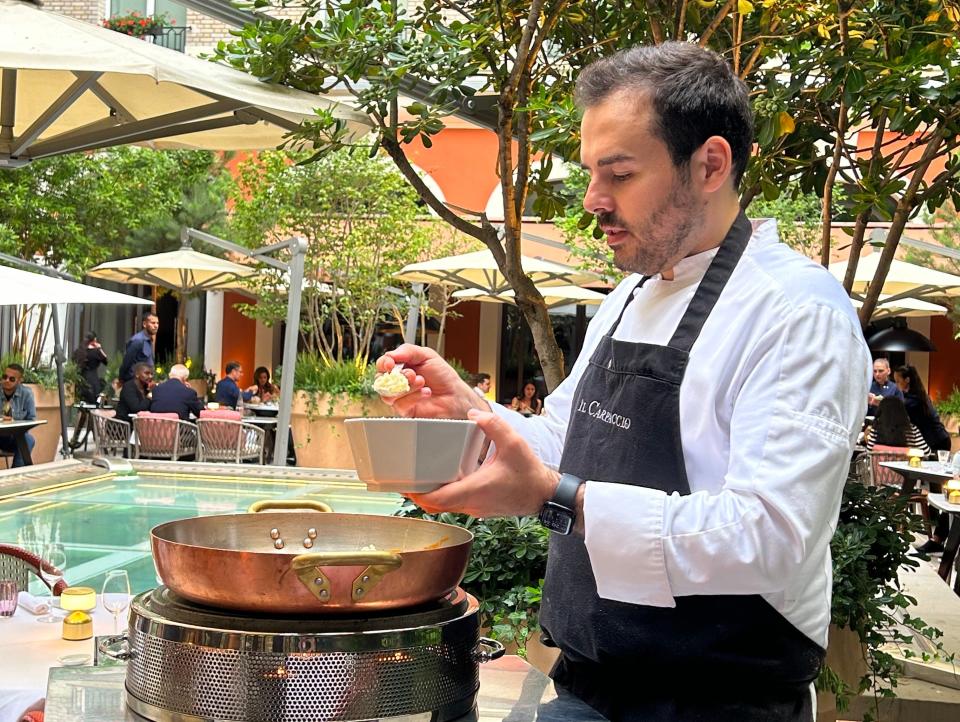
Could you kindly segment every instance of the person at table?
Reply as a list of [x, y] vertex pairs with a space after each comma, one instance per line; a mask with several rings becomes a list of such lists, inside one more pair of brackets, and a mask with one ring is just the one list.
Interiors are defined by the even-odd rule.
[[538, 415], [542, 412], [542, 402], [538, 397], [537, 389], [534, 381], [527, 381], [524, 385], [521, 394], [513, 398], [509, 408], [527, 417]]
[[96, 405], [104, 383], [99, 374], [100, 365], [106, 366], [109, 360], [100, 343], [95, 332], [86, 333], [84, 344], [75, 353], [75, 361], [81, 376], [80, 391], [80, 400], [87, 404]]
[[128, 340], [119, 372], [120, 381], [125, 383], [135, 377], [134, 367], [140, 363], [147, 363], [151, 368], [156, 367], [154, 357], [156, 338], [159, 327], [159, 320], [156, 314], [152, 312], [146, 312], [142, 318], [142, 328]]
[[901, 399], [895, 396], [888, 396], [879, 402], [878, 410], [873, 425], [868, 428], [864, 438], [864, 446], [870, 451], [877, 445], [913, 448], [920, 449], [925, 456], [931, 453], [931, 449], [917, 427], [911, 421], [904, 403]]
[[891, 368], [887, 358], [878, 358], [873, 361], [873, 379], [868, 396], [868, 416], [876, 416], [878, 406], [883, 398], [896, 397], [903, 400], [903, 394], [891, 376]]
[[264, 366], [256, 367], [254, 374], [254, 384], [244, 391], [251, 394], [250, 398], [265, 403], [275, 402], [279, 400], [280, 390], [278, 386], [272, 383], [269, 370]]
[[[951, 450], [950, 436], [940, 419], [937, 411], [927, 393], [917, 370], [913, 365], [904, 365], [897, 368], [894, 374], [895, 382], [903, 393], [905, 405], [911, 421], [917, 427], [932, 451]], [[927, 554], [942, 552], [949, 529], [949, 519], [947, 515], [930, 508], [930, 516], [935, 525], [931, 538], [915, 548], [918, 553]], [[930, 481], [929, 486], [931, 492], [939, 494], [942, 490], [942, 485], [936, 482]]]
[[184, 364], [175, 364], [170, 369], [167, 381], [158, 384], [153, 388], [150, 406], [150, 411], [158, 413], [177, 413], [180, 419], [189, 421], [191, 413], [195, 417], [199, 417], [203, 405], [196, 392], [188, 383], [189, 370]]
[[489, 373], [482, 372], [477, 374], [474, 379], [474, 390], [479, 396], [484, 397], [489, 393], [492, 385], [491, 377]]
[[150, 410], [151, 406], [150, 392], [153, 385], [154, 369], [149, 363], [141, 362], [133, 367], [134, 378], [124, 383], [121, 389], [117, 405], [115, 418], [130, 423], [132, 414]]
[[[2, 397], [0, 401], [3, 421], [13, 421], [36, 420], [36, 408], [34, 396], [31, 390], [22, 384], [24, 370], [21, 365], [14, 363], [4, 369], [2, 381]], [[14, 453], [12, 467], [22, 467], [25, 463], [14, 436], [0, 436], [0, 450]], [[24, 436], [28, 449], [31, 453], [35, 445], [35, 439], [31, 433], [27, 432]]]
[[775, 222], [753, 225], [740, 208], [738, 189], [754, 140], [748, 90], [722, 57], [693, 43], [670, 42], [616, 53], [590, 65], [578, 77], [576, 97], [582, 109], [581, 162], [591, 177], [582, 205], [597, 218], [618, 267], [630, 273], [600, 305], [570, 375], [547, 397], [545, 414], [528, 419], [479, 398], [433, 350], [407, 345], [377, 360], [381, 374], [402, 363], [412, 391], [387, 401], [404, 417], [473, 418], [496, 448], [477, 472], [412, 499], [427, 512], [456, 511], [479, 517], [536, 514], [551, 533], [541, 620], [543, 631], [563, 651], [552, 677], [614, 722], [756, 722], [813, 720], [812, 686], [823, 662], [831, 613], [830, 543], [869, 387], [870, 354], [848, 296], [826, 270], [778, 241]]
[[215, 396], [215, 400], [223, 406], [236, 409], [241, 398], [244, 403], [249, 402], [253, 396], [252, 392], [248, 390], [240, 391], [239, 382], [243, 374], [242, 366], [239, 362], [231, 361], [225, 366], [226, 376], [217, 383]]

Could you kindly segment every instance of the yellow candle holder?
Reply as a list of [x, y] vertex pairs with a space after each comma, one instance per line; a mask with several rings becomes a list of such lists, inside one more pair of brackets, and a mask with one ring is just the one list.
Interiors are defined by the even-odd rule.
[[944, 491], [948, 502], [952, 504], [960, 504], [960, 480], [956, 479], [952, 479], [945, 484]]
[[60, 594], [61, 609], [71, 612], [64, 618], [62, 638], [71, 641], [79, 641], [93, 638], [93, 621], [88, 612], [96, 607], [96, 595], [94, 589], [87, 587], [69, 587]]

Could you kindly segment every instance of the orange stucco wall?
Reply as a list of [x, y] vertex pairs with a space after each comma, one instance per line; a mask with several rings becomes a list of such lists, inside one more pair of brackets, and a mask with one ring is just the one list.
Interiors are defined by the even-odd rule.
[[460, 317], [448, 320], [445, 331], [444, 356], [449, 359], [457, 359], [470, 373], [477, 373], [479, 364], [480, 302], [471, 301], [458, 304], [454, 310]]
[[960, 387], [960, 342], [954, 339], [954, 330], [952, 322], [944, 317], [931, 317], [930, 334], [931, 340], [938, 350], [930, 354], [928, 384], [928, 391], [931, 397], [935, 402], [948, 396], [954, 387]]
[[[883, 154], [888, 158], [899, 152], [908, 144], [920, 136], [916, 134], [898, 137], [897, 134], [887, 133], [882, 141], [889, 143], [884, 149]], [[876, 138], [876, 132], [864, 130], [859, 132], [857, 140], [858, 154], [865, 155], [870, 153]], [[943, 155], [934, 158], [924, 176], [927, 181], [932, 180], [944, 170], [947, 158]], [[926, 147], [921, 145], [908, 151], [906, 161], [900, 165], [908, 165], [919, 160]]]
[[255, 356], [256, 332], [256, 325], [254, 320], [241, 314], [234, 306], [239, 303], [252, 303], [250, 298], [237, 293], [226, 291], [224, 295], [222, 355], [222, 366], [219, 370], [219, 379], [225, 375], [225, 367], [228, 362], [237, 361], [242, 365], [244, 374], [240, 381], [240, 387], [244, 388], [252, 383], [253, 371], [257, 366]]

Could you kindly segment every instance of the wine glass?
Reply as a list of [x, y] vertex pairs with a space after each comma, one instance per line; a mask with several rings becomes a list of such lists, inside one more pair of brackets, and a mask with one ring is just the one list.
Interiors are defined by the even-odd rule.
[[114, 616], [114, 634], [118, 634], [119, 624], [119, 615], [128, 608], [131, 596], [129, 577], [126, 570], [121, 569], [108, 571], [103, 584], [101, 598], [104, 608]]
[[52, 623], [61, 621], [62, 617], [54, 612], [56, 599], [54, 592], [55, 587], [63, 578], [67, 562], [65, 550], [61, 543], [47, 544], [43, 549], [42, 557], [43, 561], [40, 567], [40, 576], [49, 587], [50, 591], [50, 607], [47, 613], [37, 618], [37, 621], [44, 623]]

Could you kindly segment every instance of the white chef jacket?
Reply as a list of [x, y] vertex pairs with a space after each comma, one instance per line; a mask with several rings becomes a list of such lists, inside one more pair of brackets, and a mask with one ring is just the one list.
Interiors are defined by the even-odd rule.
[[[792, 624], [824, 648], [830, 619], [832, 576], [830, 547], [852, 450], [863, 419], [873, 365], [850, 299], [828, 271], [779, 242], [775, 222], [767, 220], [757, 229], [693, 347], [679, 396], [682, 449], [691, 494], [682, 495], [634, 485], [586, 481], [584, 508], [585, 540], [600, 598], [659, 607], [675, 607], [675, 597], [687, 595], [760, 594]], [[518, 430], [546, 464], [558, 467], [576, 387], [601, 337], [608, 332], [641, 277], [631, 274], [600, 305], [587, 331], [584, 346], [568, 378], [546, 399], [544, 416], [525, 418], [500, 406], [495, 410]], [[666, 345], [715, 254], [715, 249], [682, 259], [670, 281], [654, 276], [637, 292], [614, 333], [615, 339]]]

